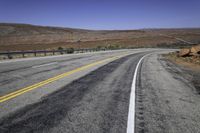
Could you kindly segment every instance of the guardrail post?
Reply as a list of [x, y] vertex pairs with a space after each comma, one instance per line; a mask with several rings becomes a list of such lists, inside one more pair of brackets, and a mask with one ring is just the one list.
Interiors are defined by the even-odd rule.
[[11, 57], [10, 53], [7, 54], [8, 58], [8, 59], [12, 59], [12, 55]]
[[35, 50], [34, 54], [35, 58], [37, 56], [37, 52]]
[[46, 56], [46, 51], [44, 51], [44, 56]]
[[22, 56], [24, 59], [25, 55], [25, 54], [22, 50]]

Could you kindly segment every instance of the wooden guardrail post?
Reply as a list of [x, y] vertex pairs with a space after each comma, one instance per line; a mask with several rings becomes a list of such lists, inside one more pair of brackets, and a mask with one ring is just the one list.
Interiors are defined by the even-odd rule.
[[8, 55], [8, 59], [12, 59], [12, 57], [10, 53], [8, 51], [7, 57]]
[[22, 56], [24, 59], [25, 56], [25, 52], [22, 51]]

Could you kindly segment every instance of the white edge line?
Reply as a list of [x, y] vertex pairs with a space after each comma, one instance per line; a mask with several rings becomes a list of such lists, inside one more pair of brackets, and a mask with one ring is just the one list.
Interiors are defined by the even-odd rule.
[[51, 62], [53, 63], [41, 64], [43, 65], [32, 66], [32, 68], [37, 68], [47, 66], [55, 64], [57, 64], [57, 62]]
[[145, 55], [141, 58], [137, 64], [136, 68], [134, 73], [133, 80], [131, 88], [131, 92], [130, 96], [129, 107], [128, 117], [127, 126], [127, 133], [134, 133], [135, 129], [135, 97], [136, 81], [138, 69], [142, 60], [147, 56], [150, 54], [147, 54]]

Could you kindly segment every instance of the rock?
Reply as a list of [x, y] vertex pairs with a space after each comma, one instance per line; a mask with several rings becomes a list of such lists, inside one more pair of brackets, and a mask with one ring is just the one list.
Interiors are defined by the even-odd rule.
[[182, 49], [181, 49], [179, 53], [179, 56], [183, 57], [189, 55], [190, 53], [190, 49], [186, 48]]
[[197, 46], [193, 46], [191, 49], [191, 53], [196, 54], [200, 54], [200, 45], [195, 45]]

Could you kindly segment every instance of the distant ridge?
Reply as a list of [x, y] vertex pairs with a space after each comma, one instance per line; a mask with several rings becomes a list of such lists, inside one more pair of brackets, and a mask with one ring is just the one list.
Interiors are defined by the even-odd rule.
[[175, 39], [176, 37], [197, 43], [200, 42], [200, 28], [188, 28], [166, 29], [162, 28], [158, 29], [152, 29], [130, 30], [92, 30], [73, 28], [56, 27], [46, 26], [42, 26], [26, 24], [2, 23], [0, 23], [0, 51], [15, 50], [30, 50], [53, 49], [57, 49], [58, 47], [62, 47], [66, 48], [70, 47], [77, 48], [86, 48], [105, 47], [109, 45], [116, 45], [123, 48], [132, 47], [150, 47], [171, 46], [177, 44], [181, 44], [180, 40]]

